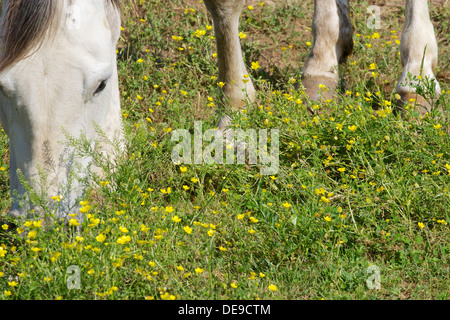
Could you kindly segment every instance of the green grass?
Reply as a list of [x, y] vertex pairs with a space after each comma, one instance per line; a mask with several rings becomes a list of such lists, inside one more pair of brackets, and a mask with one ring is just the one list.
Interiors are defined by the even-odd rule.
[[[395, 103], [394, 88], [401, 69], [398, 55], [403, 9], [384, 8], [382, 30], [369, 30], [365, 25], [366, 4], [353, 4], [355, 52], [341, 71], [347, 82], [346, 90], [327, 105], [312, 106], [316, 113], [312, 115], [306, 111], [307, 100], [297, 86], [300, 71], [312, 37], [310, 29], [313, 8], [310, 3], [265, 5], [243, 10], [240, 30], [247, 35], [242, 41], [246, 63], [258, 61], [262, 68], [249, 71], [258, 91], [258, 101], [243, 113], [233, 114], [233, 125], [245, 129], [280, 129], [280, 170], [276, 176], [261, 176], [256, 165], [174, 165], [171, 159], [172, 130], [194, 128], [194, 121], [203, 121], [203, 130], [214, 128], [217, 122], [216, 63], [212, 24], [204, 6], [197, 1], [124, 1], [121, 39], [119, 46], [119, 73], [128, 152], [119, 160], [114, 174], [108, 166], [106, 177], [93, 179], [86, 200], [87, 218], [79, 234], [56, 227], [46, 230], [31, 222], [22, 229], [30, 231], [25, 238], [6, 232], [0, 241], [0, 298], [5, 299], [395, 299], [449, 299], [450, 141], [443, 122], [432, 115], [421, 119], [411, 106], [406, 112], [411, 121], [402, 120], [389, 110]], [[448, 64], [450, 60], [448, 23], [450, 12], [448, 7], [431, 10], [440, 46], [440, 61], [437, 76], [443, 91], [439, 102], [448, 118], [450, 95]], [[9, 179], [7, 171], [0, 171], [0, 211], [6, 214], [9, 207]], [[77, 266], [81, 273], [80, 289], [67, 289], [68, 266]], [[373, 264], [380, 269], [381, 289], [369, 289], [367, 268]], [[8, 144], [6, 134], [0, 134], [0, 167], [8, 168]], [[370, 68], [376, 62], [378, 75], [374, 78]], [[197, 29], [206, 30], [204, 35], [196, 36]]]

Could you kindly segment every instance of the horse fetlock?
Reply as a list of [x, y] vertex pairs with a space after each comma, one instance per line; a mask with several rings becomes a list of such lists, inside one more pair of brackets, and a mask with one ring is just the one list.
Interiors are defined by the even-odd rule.
[[256, 100], [256, 94], [255, 89], [253, 85], [250, 81], [244, 86], [239, 86], [233, 83], [229, 84], [230, 85], [225, 85], [221, 88], [222, 94], [221, 100], [225, 107], [231, 107], [233, 111], [236, 111], [247, 106], [247, 100], [251, 103]]
[[305, 93], [309, 100], [317, 101], [323, 99], [327, 100], [334, 97], [339, 83], [339, 79], [337, 75], [335, 77], [332, 73], [330, 76], [319, 75], [315, 75], [303, 74], [301, 80], [303, 85], [305, 89]]

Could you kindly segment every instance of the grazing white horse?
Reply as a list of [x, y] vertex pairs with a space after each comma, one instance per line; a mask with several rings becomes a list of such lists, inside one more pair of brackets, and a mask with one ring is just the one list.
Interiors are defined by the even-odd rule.
[[[348, 0], [314, 0], [315, 6], [312, 27], [314, 41], [309, 55], [302, 71], [302, 83], [309, 99], [314, 100], [320, 99], [319, 92], [327, 99], [334, 95], [339, 81], [337, 69], [338, 64], [344, 62], [353, 49], [352, 28]], [[224, 102], [236, 108], [244, 106], [247, 96], [251, 102], [255, 99], [255, 90], [251, 81], [242, 82], [247, 72], [243, 60], [239, 42], [238, 30], [240, 14], [246, 0], [203, 0], [213, 19], [218, 55], [219, 76], [218, 81], [226, 83], [222, 89]], [[396, 91], [400, 96], [402, 101], [407, 102], [411, 98], [416, 98], [419, 103], [421, 97], [416, 96], [415, 89], [407, 85], [403, 85], [409, 72], [414, 76], [427, 76], [435, 81], [436, 97], [440, 95], [440, 88], [433, 72], [437, 64], [438, 49], [433, 26], [429, 17], [428, 0], [406, 0], [405, 17], [405, 23], [401, 40], [401, 60], [403, 67], [403, 71], [399, 78]], [[224, 117], [219, 125], [222, 129], [228, 122]], [[326, 86], [328, 90], [324, 91], [319, 88], [321, 84]]]
[[[86, 188], [73, 175], [84, 178], [91, 159], [78, 157], [73, 148], [65, 142], [65, 132], [76, 139], [82, 134], [94, 144], [97, 134], [94, 124], [98, 125], [110, 140], [122, 138], [120, 102], [116, 61], [116, 47], [120, 31], [119, 0], [3, 0], [0, 34], [0, 121], [9, 138], [10, 150], [10, 185], [12, 202], [10, 216], [26, 218], [35, 208], [25, 201], [28, 197], [26, 190], [19, 178], [18, 169], [23, 177], [37, 193], [47, 192], [49, 205], [58, 205], [57, 219], [69, 219], [68, 214], [79, 213], [76, 218], [81, 222], [83, 217], [78, 208]], [[41, 174], [46, 177], [46, 186], [41, 183]]]
[[[111, 140], [122, 139], [122, 131], [115, 48], [119, 37], [120, 29], [119, 0], [3, 0], [0, 34], [0, 121], [10, 140], [10, 173], [12, 205], [10, 214], [15, 217], [25, 217], [33, 207], [26, 204], [20, 206], [20, 200], [27, 197], [26, 191], [19, 179], [17, 169], [38, 193], [44, 187], [49, 197], [63, 195], [60, 200], [57, 218], [67, 219], [68, 214], [77, 212], [78, 201], [83, 197], [84, 187], [75, 179], [71, 179], [72, 172], [82, 179], [87, 172], [82, 168], [89, 165], [91, 159], [77, 157], [73, 149], [64, 143], [64, 131], [76, 138], [83, 134], [94, 143], [97, 136], [93, 123], [98, 124]], [[309, 99], [319, 99], [320, 85], [326, 85], [329, 90], [324, 94], [333, 94], [338, 84], [337, 67], [353, 50], [352, 28], [347, 0], [316, 0], [312, 27], [314, 39], [311, 52], [303, 69], [302, 81]], [[235, 108], [244, 107], [246, 98], [255, 101], [255, 90], [244, 64], [238, 35], [239, 17], [246, 0], [203, 0], [213, 19], [218, 50], [219, 82], [225, 83], [222, 89], [226, 104]], [[404, 102], [415, 96], [413, 88], [402, 85], [408, 74], [428, 76], [436, 81], [436, 97], [440, 90], [433, 73], [437, 63], [437, 43], [429, 16], [427, 0], [406, 0], [406, 20], [401, 43], [401, 58], [404, 69], [396, 89]], [[230, 121], [225, 115], [218, 124], [222, 131]], [[47, 185], [42, 187], [39, 176], [43, 173], [46, 177]], [[80, 222], [83, 218], [80, 213], [77, 218]]]

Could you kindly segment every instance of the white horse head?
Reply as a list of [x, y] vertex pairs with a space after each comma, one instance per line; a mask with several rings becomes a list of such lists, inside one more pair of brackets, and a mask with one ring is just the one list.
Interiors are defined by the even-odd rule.
[[[26, 189], [19, 179], [18, 170], [36, 192], [46, 191], [49, 201], [52, 196], [63, 195], [56, 217], [63, 220], [69, 213], [78, 213], [78, 205], [86, 189], [79, 180], [70, 178], [73, 173], [80, 178], [85, 178], [90, 161], [89, 157], [78, 157], [73, 148], [65, 143], [65, 133], [77, 138], [83, 135], [93, 143], [97, 136], [95, 123], [111, 138], [122, 138], [120, 105], [116, 59], [116, 46], [120, 32], [120, 17], [117, 0], [3, 0], [0, 49], [0, 121], [9, 138], [10, 150], [10, 181], [12, 204], [10, 215], [25, 218], [33, 206], [29, 204], [20, 205], [27, 196]], [[41, 174], [46, 176], [47, 185], [41, 185]], [[80, 213], [78, 220], [84, 219]]]

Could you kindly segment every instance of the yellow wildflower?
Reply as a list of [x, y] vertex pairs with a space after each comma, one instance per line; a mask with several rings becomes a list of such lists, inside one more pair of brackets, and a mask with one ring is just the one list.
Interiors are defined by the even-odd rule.
[[101, 233], [102, 234], [99, 234], [96, 238], [97, 241], [100, 242], [104, 242], [106, 238], [106, 237], [105, 235]]
[[271, 284], [271, 285], [268, 286], [268, 289], [272, 291], [277, 291], [278, 289], [276, 285]]
[[192, 232], [192, 228], [188, 227], [190, 226], [187, 226], [183, 227], [183, 228], [186, 233], [191, 234]]
[[252, 62], [251, 64], [251, 68], [256, 71], [256, 69], [257, 71], [260, 67], [258, 60], [257, 62]]

